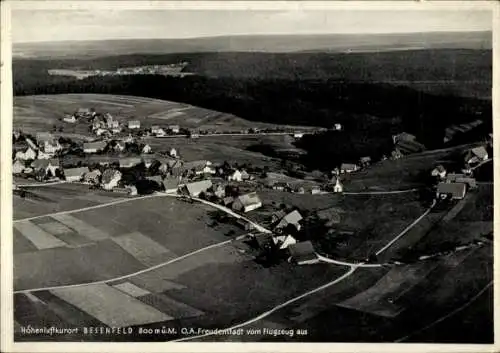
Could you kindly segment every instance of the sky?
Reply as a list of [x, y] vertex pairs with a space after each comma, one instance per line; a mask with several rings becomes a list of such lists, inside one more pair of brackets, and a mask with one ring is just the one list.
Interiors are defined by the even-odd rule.
[[73, 40], [95, 40], [151, 38], [187, 38], [229, 35], [302, 34], [389, 33], [452, 31], [492, 31], [492, 12], [487, 10], [414, 10], [410, 11], [394, 10], [375, 11], [371, 10], [327, 10], [320, 11], [232, 10], [122, 10], [12, 10], [12, 39], [13, 43]]

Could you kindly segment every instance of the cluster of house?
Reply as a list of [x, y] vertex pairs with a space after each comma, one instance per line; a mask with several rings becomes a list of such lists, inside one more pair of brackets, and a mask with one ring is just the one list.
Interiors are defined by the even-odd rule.
[[271, 216], [271, 223], [272, 233], [260, 233], [253, 235], [256, 244], [262, 251], [270, 251], [274, 250], [283, 251], [287, 253], [289, 261], [293, 261], [299, 265], [313, 264], [319, 261], [311, 241], [299, 241], [290, 234], [290, 228], [297, 231], [301, 231], [302, 225], [303, 217], [298, 210], [287, 212], [283, 210], [279, 210]]
[[417, 141], [416, 136], [405, 132], [403, 132], [396, 135], [393, 135], [392, 138], [394, 146], [394, 150], [391, 153], [391, 159], [399, 159], [406, 155], [407, 155], [424, 151], [426, 149], [424, 145]]
[[484, 146], [478, 146], [467, 151], [464, 157], [464, 166], [460, 173], [448, 173], [446, 169], [443, 165], [438, 165], [431, 171], [431, 175], [437, 179], [436, 198], [441, 199], [459, 200], [464, 198], [468, 190], [476, 188], [477, 185], [476, 180], [473, 176], [473, 169], [481, 163], [488, 160], [488, 152]]

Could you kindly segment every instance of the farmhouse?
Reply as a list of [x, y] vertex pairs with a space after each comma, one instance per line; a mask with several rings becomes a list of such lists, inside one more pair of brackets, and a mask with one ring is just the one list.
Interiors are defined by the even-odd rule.
[[35, 172], [38, 172], [43, 171], [44, 174], [47, 175], [55, 176], [57, 170], [60, 170], [60, 163], [58, 159], [37, 159], [32, 162], [31, 166]]
[[45, 153], [52, 155], [58, 151], [62, 149], [62, 147], [56, 139], [48, 141], [44, 141], [43, 146], [42, 148]]
[[97, 169], [94, 170], [89, 172], [85, 174], [83, 179], [85, 183], [92, 184], [97, 184], [99, 183], [99, 179], [102, 173]]
[[276, 245], [279, 246], [279, 249], [285, 249], [289, 247], [289, 246], [297, 243], [296, 239], [293, 236], [289, 235], [283, 235], [281, 236], [277, 236], [273, 238]]
[[112, 147], [114, 151], [119, 152], [120, 152], [124, 151], [126, 147], [124, 142], [120, 141], [115, 141], [117, 142], [112, 143]]
[[74, 168], [64, 169], [64, 172], [65, 180], [69, 182], [78, 181], [80, 181], [85, 174], [89, 172], [89, 171], [88, 167], [81, 167], [77, 168]]
[[18, 174], [22, 173], [25, 169], [25, 163], [18, 159], [16, 159], [13, 164], [12, 167], [12, 173], [14, 174]]
[[198, 160], [200, 161], [195, 161], [187, 162], [183, 164], [182, 169], [185, 171], [194, 171], [195, 175], [208, 174], [215, 174], [215, 168], [212, 167], [212, 163], [210, 161], [204, 160]]
[[33, 160], [36, 158], [37, 154], [37, 153], [33, 148], [29, 147], [24, 151], [26, 152], [22, 152], [20, 151], [16, 153], [16, 159], [27, 160]]
[[179, 178], [171, 177], [165, 177], [167, 178], [163, 179], [163, 185], [166, 193], [176, 193], [181, 186], [182, 186], [181, 182]]
[[140, 127], [140, 121], [136, 120], [132, 120], [128, 122], [128, 128], [131, 129], [139, 129]]
[[180, 132], [180, 129], [179, 125], [169, 125], [168, 128], [172, 133], [177, 134]]
[[463, 177], [457, 177], [455, 181], [457, 183], [463, 183], [467, 185], [469, 189], [471, 188], [475, 188], [477, 187], [477, 183], [475, 178], [465, 176]]
[[248, 172], [244, 170], [241, 170], [241, 177], [243, 181], [247, 180], [251, 180], [252, 178]]
[[271, 224], [274, 224], [279, 221], [287, 215], [287, 212], [284, 210], [279, 210], [275, 212], [271, 215]]
[[401, 141], [411, 142], [416, 141], [416, 136], [413, 135], [405, 132], [402, 132], [402, 133], [395, 135], [392, 136], [393, 142], [395, 144], [396, 144]]
[[370, 165], [371, 163], [371, 157], [368, 156], [360, 158], [360, 164], [361, 166], [366, 167]]
[[272, 251], [275, 247], [275, 242], [271, 234], [265, 233], [258, 233], [253, 236], [253, 238], [256, 244], [261, 250], [268, 251]]
[[66, 115], [65, 117], [64, 115], [63, 121], [69, 123], [76, 123], [77, 121], [76, 117], [74, 115], [68, 116], [70, 115]]
[[77, 116], [82, 117], [86, 117], [95, 115], [95, 112], [92, 112], [91, 109], [87, 108], [79, 108], [76, 113]]
[[291, 260], [295, 262], [299, 265], [313, 264], [320, 262], [316, 254], [313, 246], [310, 241], [305, 241], [294, 244], [289, 245], [288, 248], [291, 256]]
[[137, 165], [141, 164], [142, 160], [140, 158], [136, 157], [130, 157], [126, 158], [120, 158], [119, 163], [120, 168], [131, 168]]
[[437, 165], [431, 172], [431, 176], [436, 177], [438, 177], [442, 179], [446, 177], [447, 172], [445, 168], [441, 165]]
[[311, 190], [311, 194], [317, 194], [321, 193], [321, 188], [318, 186], [312, 186]]
[[481, 146], [472, 149], [468, 151], [465, 157], [465, 162], [468, 164], [473, 164], [478, 163], [482, 161], [484, 161], [488, 159], [488, 154], [485, 148], [486, 147]]
[[241, 182], [243, 180], [242, 177], [242, 173], [238, 170], [234, 170], [233, 172], [228, 175], [228, 180], [231, 181]]
[[259, 197], [256, 192], [254, 192], [247, 194], [238, 196], [235, 200], [232, 205], [232, 209], [239, 211], [248, 212], [256, 209], [262, 206], [262, 203]]
[[359, 168], [356, 164], [344, 163], [342, 163], [340, 169], [340, 173], [344, 174], [345, 173], [349, 173], [357, 171]]
[[102, 179], [101, 182], [103, 189], [107, 190], [111, 190], [116, 187], [117, 187], [122, 175], [120, 171], [112, 169], [106, 169], [102, 175]]
[[224, 185], [220, 184], [213, 186], [213, 193], [216, 197], [220, 199], [225, 197], [225, 189]]
[[463, 199], [465, 195], [466, 191], [466, 184], [462, 183], [454, 183], [456, 182], [448, 183], [442, 182], [438, 184], [436, 195], [437, 198], [446, 199], [444, 198], [459, 199]]
[[205, 192], [212, 187], [212, 182], [209, 180], [201, 180], [203, 181], [198, 181], [196, 182], [190, 183], [185, 186], [188, 193], [191, 197], [195, 197], [199, 196], [202, 192]]
[[152, 153], [152, 149], [150, 145], [149, 144], [145, 144], [142, 148], [142, 153], [147, 154]]
[[86, 153], [96, 153], [101, 151], [105, 149], [107, 145], [105, 141], [95, 141], [97, 142], [92, 142], [84, 143], [83, 146], [83, 152]]
[[301, 229], [300, 220], [301, 222], [303, 218], [301, 214], [296, 210], [294, 210], [283, 217], [276, 226], [277, 230], [278, 229], [286, 228], [289, 224], [295, 226], [298, 231]]

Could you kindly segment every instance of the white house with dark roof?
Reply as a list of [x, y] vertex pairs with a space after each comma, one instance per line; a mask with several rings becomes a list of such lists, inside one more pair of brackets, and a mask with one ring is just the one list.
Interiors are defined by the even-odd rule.
[[238, 196], [234, 201], [232, 205], [232, 209], [236, 210], [241, 212], [241, 211], [246, 213], [261, 207], [262, 206], [262, 202], [260, 198], [255, 191], [247, 194]]

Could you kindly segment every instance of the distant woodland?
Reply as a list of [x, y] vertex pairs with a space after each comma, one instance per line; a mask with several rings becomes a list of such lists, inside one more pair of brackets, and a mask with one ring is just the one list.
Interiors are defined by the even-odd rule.
[[[199, 65], [208, 65], [211, 61], [193, 60], [198, 54], [191, 54], [191, 59], [181, 54], [170, 55], [167, 63], [186, 60], [192, 64], [186, 70], [202, 73], [193, 76], [179, 77], [147, 76], [93, 77], [82, 80], [58, 76], [48, 76], [46, 68], [73, 68], [90, 69], [98, 67], [102, 69], [131, 65], [155, 64], [154, 56], [131, 56], [88, 61], [64, 61], [20, 60], [14, 63], [14, 95], [74, 93], [89, 93], [120, 94], [149, 97], [186, 103], [219, 111], [231, 113], [251, 121], [259, 121], [278, 124], [290, 124], [332, 127], [334, 123], [341, 123], [350, 134], [339, 134], [334, 131], [301, 140], [300, 147], [308, 151], [307, 162], [315, 167], [323, 167], [325, 151], [334, 160], [356, 160], [363, 155], [378, 156], [387, 153], [391, 146], [391, 134], [404, 131], [415, 134], [420, 142], [431, 148], [443, 147], [444, 130], [447, 126], [479, 119], [485, 121], [481, 130], [490, 131], [492, 124], [492, 109], [490, 100], [461, 97], [449, 94], [431, 94], [408, 87], [373, 81], [362, 82], [354, 76], [355, 67], [366, 70], [373, 68], [373, 73], [356, 74], [360, 76], [380, 76], [385, 72], [390, 79], [415, 77], [420, 74], [430, 78], [468, 79], [475, 74], [483, 72], [482, 80], [491, 82], [491, 58], [478, 49], [474, 60], [481, 64], [471, 70], [471, 53], [465, 54], [461, 52], [455, 56], [455, 66], [451, 65], [448, 55], [436, 56], [440, 61], [425, 64], [410, 60], [405, 63], [402, 58], [386, 63], [387, 69], [381, 66], [376, 71], [377, 61], [369, 58], [348, 61], [332, 70], [345, 70], [349, 63], [350, 73], [330, 76], [346, 76], [342, 79], [319, 74], [327, 70], [329, 63], [323, 56], [324, 65], [313, 71], [305, 62], [293, 64], [272, 60], [266, 65], [261, 65], [267, 53], [257, 61], [259, 65], [248, 64], [242, 67], [241, 61], [217, 58], [209, 68], [204, 69]], [[310, 66], [322, 55], [309, 55], [302, 58], [308, 58]], [[416, 66], [427, 67], [426, 71], [417, 72]], [[304, 73], [308, 70], [315, 72], [317, 77]], [[206, 70], [212, 71], [212, 75], [203, 75]], [[302, 71], [294, 69], [294, 65], [302, 67]], [[274, 67], [274, 74], [265, 74], [272, 71], [270, 67]], [[278, 67], [282, 63], [288, 70]], [[253, 54], [245, 53], [245, 59]], [[291, 54], [285, 54], [288, 62]], [[338, 60], [337, 56], [332, 55], [333, 60]]]

